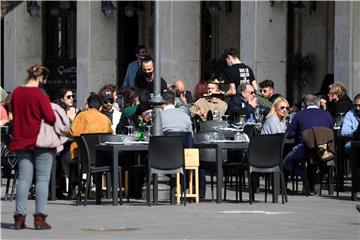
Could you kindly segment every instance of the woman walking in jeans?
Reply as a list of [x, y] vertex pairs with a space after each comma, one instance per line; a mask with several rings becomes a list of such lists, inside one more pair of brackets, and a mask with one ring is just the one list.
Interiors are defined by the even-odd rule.
[[54, 153], [52, 149], [42, 148], [36, 147], [36, 140], [40, 129], [41, 121], [43, 120], [52, 126], [56, 119], [53, 111], [51, 107], [49, 98], [41, 87], [46, 83], [49, 71], [45, 66], [38, 64], [28, 68], [28, 78], [25, 85], [16, 88], [13, 92], [11, 103], [13, 116], [13, 135], [9, 147], [11, 151], [16, 151], [18, 161], [18, 182], [16, 192], [15, 229], [21, 229], [25, 228], [26, 206], [29, 190], [32, 182], [34, 170], [36, 181], [36, 208], [34, 216], [34, 227], [37, 229], [49, 229], [52, 227], [44, 221], [47, 216], [45, 209], [48, 196], [48, 188]]

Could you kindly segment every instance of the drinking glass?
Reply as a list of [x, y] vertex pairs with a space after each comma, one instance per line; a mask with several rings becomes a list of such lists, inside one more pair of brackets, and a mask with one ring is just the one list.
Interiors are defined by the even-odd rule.
[[125, 139], [125, 142], [130, 142], [134, 140], [133, 134], [134, 126], [132, 125], [128, 125], [127, 127], [126, 125], [128, 132], [128, 133]]

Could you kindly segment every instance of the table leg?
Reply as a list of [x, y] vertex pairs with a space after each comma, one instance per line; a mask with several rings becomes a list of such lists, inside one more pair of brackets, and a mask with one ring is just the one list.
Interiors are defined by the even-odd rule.
[[113, 206], [117, 206], [118, 204], [118, 190], [119, 184], [118, 167], [118, 153], [113, 147], [113, 166], [112, 170], [113, 182], [112, 186], [113, 200]]
[[343, 141], [339, 140], [338, 140], [336, 144], [336, 161], [337, 173], [338, 181], [339, 191], [344, 191], [344, 163], [345, 159], [343, 146], [344, 145]]
[[274, 194], [273, 201], [274, 203], [278, 203], [278, 197], [280, 193], [280, 173], [278, 172], [274, 172], [273, 177], [273, 188], [274, 188], [273, 190]]
[[222, 164], [223, 156], [223, 152], [221, 147], [217, 147], [216, 150], [217, 171], [217, 175], [216, 179], [217, 184], [216, 188], [217, 196], [217, 203], [222, 203], [222, 196], [223, 178], [223, 171]]

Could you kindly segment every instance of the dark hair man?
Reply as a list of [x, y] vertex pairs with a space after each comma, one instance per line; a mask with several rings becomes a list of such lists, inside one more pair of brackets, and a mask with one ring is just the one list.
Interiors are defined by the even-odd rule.
[[[141, 68], [143, 72], [143, 74], [141, 75], [137, 75], [135, 81], [136, 86], [141, 89], [144, 89], [150, 92], [150, 93], [154, 93], [154, 81], [155, 77], [154, 70], [154, 64], [153, 60], [150, 55], [149, 57], [147, 54], [141, 62]], [[163, 92], [166, 88], [167, 90], [167, 84], [163, 78], [161, 78], [161, 92]]]
[[163, 98], [165, 102], [162, 107], [163, 109], [161, 113], [162, 128], [163, 132], [192, 132], [192, 126], [190, 116], [183, 111], [178, 108], [175, 108], [175, 93], [171, 91], [165, 91], [162, 95]]
[[271, 80], [266, 79], [266, 80], [263, 81], [259, 83], [260, 88], [260, 92], [262, 96], [266, 98], [273, 103], [276, 99], [278, 97], [282, 95], [278, 94], [274, 94], [274, 82]]
[[123, 81], [123, 88], [132, 87], [136, 86], [135, 85], [135, 79], [141, 63], [141, 61], [147, 54], [147, 48], [143, 45], [139, 45], [135, 50], [135, 54], [137, 58], [138, 59], [132, 62], [128, 65], [125, 77]]
[[228, 66], [228, 69], [225, 70], [225, 78], [229, 84], [229, 89], [225, 94], [225, 96], [229, 96], [237, 94], [236, 93], [237, 88], [242, 84], [251, 84], [255, 91], [258, 89], [257, 83], [256, 82], [255, 77], [251, 68], [240, 61], [240, 55], [238, 50], [234, 48], [225, 49], [225, 50], [223, 55]]

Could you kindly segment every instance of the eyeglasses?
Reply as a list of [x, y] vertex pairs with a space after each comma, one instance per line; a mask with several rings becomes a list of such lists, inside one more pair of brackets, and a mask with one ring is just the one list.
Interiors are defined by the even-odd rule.
[[107, 99], [102, 102], [105, 104], [113, 104], [114, 103], [114, 99]]
[[255, 91], [251, 91], [250, 94], [253, 95], [255, 94]]
[[75, 96], [73, 95], [69, 95], [65, 96], [67, 99], [71, 99]]
[[281, 110], [287, 109], [285, 110], [289, 111], [290, 109], [290, 107], [286, 106], [281, 106], [280, 109]]
[[266, 93], [267, 91], [267, 89], [260, 89], [261, 94], [262, 93]]

